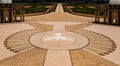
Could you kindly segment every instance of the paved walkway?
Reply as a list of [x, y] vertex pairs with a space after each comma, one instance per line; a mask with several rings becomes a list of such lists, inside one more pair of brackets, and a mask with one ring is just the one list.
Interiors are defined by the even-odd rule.
[[86, 23], [91, 22], [95, 19], [94, 18], [88, 17], [79, 16], [73, 15], [63, 11], [63, 9], [61, 5], [58, 5], [57, 10], [56, 8], [56, 12], [48, 13], [50, 14], [40, 15], [32, 16], [26, 17], [26, 22], [79, 22]]
[[72, 66], [71, 60], [70, 57], [69, 50], [48, 50], [45, 63], [44, 66]]
[[[45, 62], [44, 66], [72, 66], [72, 63], [70, 58], [69, 49], [65, 50], [59, 50], [53, 49], [55, 50], [48, 50]], [[64, 25], [70, 24], [68, 23], [62, 23], [56, 22], [58, 23], [54, 23], [50, 22], [52, 23], [47, 22], [48, 25], [48, 23], [54, 25], [53, 31], [56, 32], [65, 32], [65, 28]], [[56, 11], [55, 12], [59, 14], [58, 16], [62, 14], [60, 13], [64, 13], [62, 6], [62, 4], [58, 4], [57, 7]], [[77, 24], [79, 24], [78, 22]]]
[[[53, 17], [53, 18], [56, 18], [52, 20], [52, 17], [51, 20], [48, 21], [55, 21], [56, 23], [53, 23], [53, 22], [48, 22], [46, 24], [51, 24], [54, 25], [54, 28], [53, 31], [57, 31], [58, 30], [58, 31], [65, 31], [65, 29], [64, 29], [64, 25], [72, 25], [74, 22], [75, 24], [82, 24], [82, 23], [86, 23], [92, 21], [93, 19], [92, 18], [88, 18], [86, 17], [85, 19], [84, 17], [79, 17], [79, 19], [77, 19], [78, 17], [74, 15], [68, 14], [68, 13], [63, 12], [63, 9], [61, 4], [58, 4], [57, 8], [55, 13], [53, 13], [54, 14], [54, 16], [56, 15], [59, 16], [59, 17]], [[119, 59], [120, 57], [119, 58], [115, 58], [116, 55], [113, 55], [111, 54], [112, 56], [105, 56], [104, 58], [106, 58], [116, 63], [119, 64]], [[50, 62], [51, 63], [50, 61], [53, 61], [51, 60], [49, 61], [48, 58], [50, 59], [49, 57], [46, 58], [47, 60], [46, 60], [47, 64], [45, 64], [46, 66], [54, 66], [55, 64], [53, 63], [53, 65], [47, 65], [48, 64], [48, 62]], [[72, 23], [66, 23], [64, 24], [64, 21], [67, 21], [69, 22], [72, 21]], [[68, 59], [64, 59], [65, 61], [69, 61], [69, 58]], [[92, 28], [95, 29], [95, 32], [97, 32], [95, 27]], [[58, 62], [60, 61], [59, 56], [58, 56], [59, 61]], [[51, 16], [52, 14], [51, 15], [48, 15], [48, 17]], [[42, 22], [46, 22], [47, 20]], [[101, 30], [105, 28], [103, 27]], [[65, 66], [67, 66], [67, 64], [65, 64]], [[64, 66], [64, 65], [60, 65], [60, 66]], [[117, 52], [117, 54], [119, 54], [118, 52], [120, 51]], [[68, 56], [69, 57], [69, 54], [67, 54]], [[53, 52], [53, 53], [56, 53], [56, 52]], [[55, 60], [57, 57], [55, 57]], [[61, 58], [61, 61], [62, 61], [62, 58]], [[69, 16], [69, 18], [67, 16]], [[74, 16], [74, 18], [72, 18]], [[61, 24], [60, 22], [62, 22]], [[47, 55], [49, 55], [48, 53]], [[114, 56], [113, 58], [112, 56]], [[104, 34], [104, 31], [103, 34]], [[51, 53], [50, 53], [51, 56]], [[116, 60], [116, 61], [113, 61]], [[61, 17], [59, 18], [59, 17]], [[71, 19], [73, 19], [71, 20]], [[75, 20], [77, 20], [75, 21]], [[59, 22], [57, 23], [57, 22]], [[75, 18], [75, 19], [74, 18]], [[81, 19], [80, 19], [81, 18]], [[79, 19], [80, 19], [80, 20]], [[79, 21], [80, 21], [80, 22]], [[79, 23], [78, 22], [79, 22]], [[111, 26], [110, 26], [111, 27]], [[86, 29], [87, 30], [87, 29]], [[89, 30], [89, 29], [88, 29]], [[91, 30], [90, 30], [91, 31]], [[106, 31], [105, 32], [106, 32]], [[99, 32], [98, 32], [99, 33]], [[106, 34], [105, 34], [106, 35]], [[109, 35], [109, 34], [108, 35]], [[113, 34], [114, 35], [114, 34]], [[62, 50], [63, 51], [63, 50]], [[66, 52], [67, 53], [67, 52]], [[116, 54], [116, 53], [115, 53]], [[57, 62], [57, 61], [56, 61]], [[59, 64], [58, 64], [59, 65]], [[69, 65], [69, 64], [68, 65]], [[57, 66], [57, 65], [56, 65]]]
[[120, 31], [120, 27], [116, 26], [102, 25], [93, 25], [91, 26], [90, 26], [84, 29], [85, 30], [87, 30], [99, 33], [109, 37], [110, 38], [117, 44], [117, 46], [116, 50], [112, 53], [108, 55], [104, 56], [102, 56], [102, 57], [114, 62], [115, 63], [119, 64], [120, 66], [120, 34], [119, 36], [120, 32], [119, 29]]
[[[68, 14], [70, 13], [66, 13], [63, 11], [62, 4], [58, 4], [56, 11], [54, 13], [46, 14], [47, 15], [34, 16], [26, 17], [26, 21], [29, 22], [34, 23], [32, 22], [39, 24], [37, 23], [43, 24], [52, 25], [54, 26], [53, 28], [53, 32], [64, 32], [66, 31], [64, 26], [67, 25], [73, 25], [87, 23], [92, 21], [93, 19], [94, 18], [86, 17], [79, 16]], [[90, 26], [89, 27], [84, 29], [85, 30], [90, 30], [87, 32], [86, 33], [87, 35], [93, 38], [95, 38], [93, 37], [98, 35], [93, 35], [93, 33], [91, 32], [90, 34], [88, 33], [89, 31], [92, 31], [106, 35], [107, 36], [114, 40], [117, 44], [117, 49], [112, 54], [105, 56], [101, 56], [102, 57], [107, 59], [109, 59], [105, 61], [108, 61], [109, 60], [116, 63], [119, 64], [120, 64], [119, 58], [120, 59], [119, 55], [120, 51], [119, 40], [120, 35], [119, 37], [120, 32], [118, 27], [106, 26], [100, 25], [96, 25], [92, 24], [94, 25]], [[72, 66], [72, 61], [70, 60], [74, 59], [76, 63], [77, 62], [76, 60], [77, 56], [80, 57], [76, 53], [72, 55], [77, 55], [75, 58], [71, 58], [69, 51], [69, 49], [62, 49], [58, 50], [52, 49], [48, 49], [47, 53], [45, 52], [47, 51], [43, 52], [43, 56], [44, 55], [46, 54], [46, 58], [44, 56], [43, 58], [42, 62], [43, 62], [44, 62], [44, 66]], [[18, 53], [13, 53], [8, 50], [4, 47], [4, 41], [6, 38], [14, 33], [25, 30], [30, 29], [35, 29], [35, 28], [25, 23], [21, 23], [23, 24], [6, 24], [0, 25], [0, 32], [1, 30], [0, 39], [0, 44], [1, 42], [0, 48], [0, 52], [1, 52], [0, 56], [0, 60], [10, 57], [17, 54]], [[88, 62], [89, 60], [89, 58], [85, 61]], [[80, 50], [76, 51], [79, 53], [79, 51], [82, 51]], [[101, 45], [99, 48], [100, 51], [101, 47]], [[92, 53], [96, 52], [96, 53], [98, 52], [94, 51]], [[91, 58], [90, 56], [85, 56]], [[90, 46], [93, 47], [95, 48], [95, 46]], [[110, 29], [114, 29], [114, 33], [113, 30]], [[78, 61], [80, 60], [82, 59], [78, 59]], [[80, 65], [76, 65], [74, 66], [78, 66]], [[106, 37], [101, 36], [104, 38]], [[45, 58], [45, 61], [44, 61], [43, 61], [44, 59]], [[106, 39], [106, 40], [110, 41], [107, 39]], [[39, 56], [38, 54], [37, 58]], [[98, 55], [99, 57], [100, 57], [100, 55]], [[52, 28], [51, 26], [49, 27]], [[94, 40], [96, 39], [91, 39]], [[112, 45], [111, 42], [110, 44]], [[104, 52], [103, 48], [102, 49]], [[101, 41], [103, 41], [102, 39]], [[74, 51], [72, 52], [74, 53]], [[19, 52], [18, 54], [20, 54]], [[33, 58], [32, 56], [31, 58]], [[82, 62], [84, 62], [83, 60]], [[40, 65], [42, 66], [42, 64]], [[9, 28], [11, 29], [8, 29]]]
[[0, 60], [11, 56], [16, 55], [16, 53], [14, 53], [8, 50], [4, 47], [4, 42], [7, 37], [17, 32], [29, 29], [34, 29], [34, 27], [27, 25], [29, 24], [23, 23], [18, 23], [14, 24], [0, 24]]

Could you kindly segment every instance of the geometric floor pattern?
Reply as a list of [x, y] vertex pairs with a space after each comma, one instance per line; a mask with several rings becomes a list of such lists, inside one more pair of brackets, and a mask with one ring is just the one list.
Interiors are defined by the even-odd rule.
[[84, 31], [78, 31], [78, 33], [82, 34], [88, 38], [90, 42], [89, 44], [90, 45], [85, 48], [85, 49], [89, 50], [93, 52], [103, 56], [111, 53], [116, 49], [116, 45], [114, 41], [109, 38], [108, 37], [101, 34], [90, 31], [82, 30]]
[[29, 30], [21, 31], [9, 36], [5, 41], [4, 43], [5, 47], [11, 51], [16, 52], [17, 52], [23, 51], [30, 48], [33, 48], [33, 46], [29, 44], [29, 37], [33, 34], [38, 32], [42, 32], [40, 30], [36, 30], [32, 29], [33, 30]]
[[72, 60], [72, 62], [73, 66], [120, 66], [112, 62], [102, 58], [87, 51], [83, 50], [76, 50], [74, 51], [70, 51], [71, 56]]
[[113, 41], [109, 38], [108, 37], [101, 34], [89, 31], [84, 30], [82, 31], [78, 31], [78, 33], [85, 35], [90, 41], [90, 42], [89, 46], [85, 48], [87, 50], [82, 49], [72, 50], [70, 52], [73, 64], [73, 66], [120, 66], [112, 62], [102, 58], [98, 56], [87, 51], [86, 50], [92, 51], [93, 52], [99, 55], [103, 55], [102, 56], [112, 53], [116, 48], [116, 44], [113, 42], [115, 41]]
[[[116, 44], [113, 42], [115, 41], [113, 41], [109, 38], [101, 34], [89, 31], [84, 31], [86, 30], [82, 31], [78, 31], [77, 33], [81, 34], [87, 37], [89, 40], [90, 41], [88, 46], [84, 48], [98, 54], [104, 56], [104, 55], [112, 53], [116, 48]], [[30, 42], [30, 37], [34, 34], [41, 32], [43, 31], [33, 29], [31, 30], [29, 30], [21, 31], [9, 36], [5, 41], [4, 43], [5, 47], [11, 51], [16, 52], [24, 51], [25, 50], [30, 48], [34, 48], [33, 47]]]
[[18, 54], [10, 57], [3, 60], [0, 60], [0, 66], [43, 66], [45, 58], [47, 51], [48, 50], [37, 48], [32, 48], [28, 50]]
[[[34, 47], [29, 43], [29, 39], [31, 35], [36, 34], [34, 33], [42, 32], [42, 31], [35, 29], [31, 29], [33, 30], [27, 30], [21, 31], [9, 36], [5, 41], [4, 43], [5, 47], [11, 51], [15, 52], [21, 52], [20, 54], [14, 56], [3, 60], [1, 62], [0, 60], [0, 65], [4, 65], [15, 66], [23, 65], [23, 66], [27, 65], [28, 62], [30, 62], [29, 66], [42, 66], [44, 62], [47, 50], [48, 49], [43, 49]], [[103, 56], [111, 53], [115, 50], [116, 46], [116, 44], [109, 38], [101, 34], [89, 31], [84, 30], [82, 31], [81, 31], [76, 32], [85, 36], [89, 39], [90, 42], [88, 46], [83, 49], [70, 50], [71, 59], [72, 59], [73, 66], [102, 66], [118, 66], [118, 65], [114, 63], [104, 59], [100, 57], [89, 52], [88, 51], [94, 52], [95, 53]], [[25, 51], [23, 52], [20, 51]], [[85, 50], [89, 50], [87, 51]]]
[[[5, 49], [9, 49], [5, 51], [10, 51], [17, 54], [8, 57], [4, 59], [0, 60], [0, 66], [120, 66], [118, 65], [112, 61], [108, 60], [102, 57], [112, 54], [117, 48], [119, 46], [110, 38], [102, 34], [82, 29], [90, 25], [86, 22], [82, 21], [78, 21], [78, 22], [81, 22], [81, 26], [80, 27], [78, 24], [74, 26], [70, 25], [71, 26], [65, 26], [59, 24], [61, 23], [58, 23], [56, 27], [60, 28], [60, 29], [65, 27], [66, 28], [65, 31], [67, 32], [71, 31], [73, 33], [77, 33], [77, 35], [81, 35], [88, 39], [88, 45], [82, 48], [70, 49], [55, 49], [43, 48], [39, 47], [39, 48], [32, 45], [31, 44], [30, 38], [35, 35], [39, 33], [42, 33], [48, 31], [53, 31], [51, 30], [55, 28], [55, 25], [54, 27], [51, 25], [43, 25], [40, 23], [32, 22], [27, 24], [31, 25], [31, 27], [36, 27], [33, 29], [25, 30], [10, 34], [4, 41], [4, 45], [0, 45], [3, 46], [4, 46]], [[44, 19], [42, 20], [58, 20], [57, 22], [65, 20], [68, 20], [69, 22], [68, 16], [75, 17], [72, 19], [70, 19], [70, 21], [74, 19], [75, 20], [77, 21], [78, 20], [75, 19], [82, 20], [79, 16], [72, 15], [64, 12], [62, 6], [62, 4], [58, 4], [57, 8], [55, 13], [47, 14], [47, 17], [40, 16]], [[76, 46], [75, 43], [71, 43], [75, 46]], [[61, 18], [57, 17], [55, 16], [61, 16]], [[51, 17], [55, 17], [56, 18], [51, 18]], [[37, 19], [39, 18], [41, 17], [37, 17]], [[85, 20], [86, 18], [82, 19]], [[58, 45], [59, 43], [55, 44]], [[6, 32], [9, 33], [9, 32], [10, 31]], [[14, 28], [13, 26], [12, 29]], [[3, 33], [2, 35], [4, 36]], [[35, 16], [34, 18], [36, 18]], [[63, 24], [62, 22], [61, 24]], [[18, 24], [20, 25], [22, 24]], [[17, 26], [19, 27], [21, 26]], [[66, 17], [63, 17], [64, 16]], [[79, 28], [76, 28], [77, 27]], [[80, 42], [78, 44], [80, 43], [81, 44]]]

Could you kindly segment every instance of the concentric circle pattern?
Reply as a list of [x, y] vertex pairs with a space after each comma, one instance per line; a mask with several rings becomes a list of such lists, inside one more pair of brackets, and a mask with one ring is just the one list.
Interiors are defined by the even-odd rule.
[[33, 36], [30, 37], [30, 41], [31, 45], [35, 46], [36, 47], [48, 49], [76, 49], [83, 48], [89, 45], [89, 41], [88, 38], [87, 38], [84, 36], [80, 34], [72, 32], [67, 32], [59, 33], [55, 33], [51, 31], [47, 31], [49, 32], [44, 32], [40, 33], [42, 32], [33, 35]]

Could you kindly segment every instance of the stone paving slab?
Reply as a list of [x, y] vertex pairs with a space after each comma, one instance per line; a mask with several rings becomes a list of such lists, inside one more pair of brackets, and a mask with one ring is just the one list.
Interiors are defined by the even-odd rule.
[[70, 25], [65, 25], [65, 27], [66, 31], [70, 31], [75, 32], [81, 29], [81, 30], [91, 25], [91, 23], [82, 23], [82, 24]]
[[44, 66], [72, 66], [70, 57], [69, 50], [48, 50], [46, 57], [46, 60]]
[[29, 29], [34, 29], [34, 28], [25, 23], [17, 23], [13, 24], [0, 24], [0, 60], [11, 56], [17, 54], [15, 53], [14, 53], [8, 50], [4, 47], [4, 40], [10, 35], [17, 32]]
[[[79, 16], [69, 14], [64, 12], [62, 8], [62, 5], [60, 4], [58, 4], [58, 6], [56, 10], [56, 12], [44, 15], [42, 15], [26, 17], [26, 22], [32, 22], [36, 23], [36, 21], [38, 25], [38, 22], [46, 22], [44, 23], [50, 22], [54, 22], [54, 23], [58, 22], [62, 24], [63, 23], [65, 25], [63, 22], [72, 22], [70, 23], [78, 22], [82, 24], [84, 23], [88, 23], [93, 21], [94, 19], [94, 18]], [[120, 29], [117, 27], [118, 28], [99, 25], [101, 26], [98, 25], [96, 26], [97, 25], [92, 25], [85, 29], [86, 30], [94, 31], [95, 32], [104, 34], [109, 37], [113, 39], [117, 44], [117, 50], [113, 53], [109, 55], [102, 57], [104, 58], [106, 58], [101, 61], [105, 61], [103, 60], [107, 59], [113, 62], [108, 61], [108, 62], [102, 65], [103, 62], [97, 62], [98, 66], [108, 66], [106, 65], [113, 66], [119, 66], [117, 65], [118, 64], [119, 64], [120, 64], [120, 60], [119, 62], [120, 57], [120, 53], [119, 36], [120, 32], [118, 30]], [[2, 59], [15, 55], [15, 54], [7, 50], [3, 45], [3, 41], [10, 35], [14, 33], [28, 29], [40, 28], [45, 29], [45, 28], [38, 26], [40, 25], [36, 26], [36, 25], [33, 27], [27, 24], [23, 23], [24, 24], [14, 24], [10, 25], [10, 23], [8, 26], [8, 24], [4, 26], [5, 25], [0, 25], [0, 33], [1, 31], [0, 37], [0, 41], [1, 43], [0, 48], [0, 52], [3, 52], [0, 55], [0, 59]], [[47, 66], [72, 66], [72, 64], [69, 52], [68, 50], [48, 50], [46, 58], [45, 63], [44, 65]], [[25, 51], [25, 55], [24, 57], [28, 59], [26, 60], [23, 59], [25, 58], [20, 58], [24, 56], [23, 55], [18, 57], [17, 58], [19, 59], [16, 59], [16, 57], [12, 57], [12, 60], [14, 61], [9, 60], [9, 59], [1, 61], [4, 65], [4, 62], [10, 64], [8, 63], [18, 62], [22, 62], [23, 66], [29, 65], [27, 63], [27, 62], [32, 66], [34, 66], [35, 64], [33, 63], [37, 63], [36, 65], [39, 65], [44, 66], [42, 65], [43, 63], [44, 62], [43, 59], [44, 57], [46, 53], [46, 50], [44, 55], [44, 53], [43, 51], [43, 55], [38, 55], [40, 54], [39, 52], [35, 54], [31, 55], [30, 53], [30, 58], [26, 57], [26, 54], [28, 53], [29, 55], [29, 52], [26, 52]], [[94, 61], [96, 61], [96, 58], [94, 59], [90, 59], [92, 60], [91, 61], [87, 59], [88, 60], [84, 60], [85, 58], [85, 56], [83, 56], [80, 58], [79, 59], [80, 55], [84, 55], [84, 53], [85, 53], [86, 57], [89, 57], [86, 55], [91, 55], [90, 56], [90, 58], [94, 58], [95, 57], [91, 57], [91, 56], [95, 56], [96, 57], [94, 54], [93, 55], [85, 52], [84, 51], [83, 54], [79, 53], [79, 51], [75, 51], [75, 55], [74, 52], [72, 53], [75, 58], [71, 58], [74, 60], [75, 60], [74, 66], [81, 65], [81, 58], [84, 66], [85, 61], [87, 64], [88, 62], [88, 66], [92, 66], [96, 66], [96, 63], [91, 62]], [[97, 61], [99, 57], [101, 57], [102, 56], [97, 56], [97, 57]], [[23, 60], [21, 61], [22, 60], [18, 61], [16, 61], [20, 59], [21, 59]], [[61, 28], [61, 26], [57, 27], [60, 28]], [[38, 63], [41, 62], [41, 59], [42, 61], [42, 63]], [[116, 64], [113, 63], [114, 62], [117, 63], [117, 64]], [[38, 56], [42, 56], [42, 58], [40, 57]], [[55, 30], [56, 31], [59, 29]], [[32, 61], [34, 60], [35, 62]], [[78, 28], [77, 30], [79, 30]], [[101, 60], [101, 58], [99, 59]], [[62, 27], [63, 29], [63, 26]], [[9, 28], [11, 29], [8, 29]], [[23, 62], [24, 61], [26, 62]], [[89, 64], [90, 62], [90, 65]]]
[[47, 22], [51, 21], [58, 22], [59, 21], [60, 22], [64, 21], [62, 22], [66, 21], [64, 22], [87, 22], [85, 23], [91, 22], [95, 19], [94, 18], [86, 17], [73, 15], [66, 12], [64, 12], [63, 8], [61, 3], [59, 3], [57, 7], [55, 12], [49, 14], [43, 15], [34, 16], [26, 17], [26, 20], [24, 21], [29, 22], [36, 22], [40, 21], [44, 22], [48, 21]]
[[22, 52], [20, 53], [10, 57], [3, 60], [0, 60], [0, 66], [43, 66], [47, 51], [47, 50], [35, 48], [33, 48], [28, 50], [24, 52]]
[[114, 62], [120, 65], [120, 60], [119, 62], [120, 58], [120, 34], [119, 36], [120, 32], [120, 30], [119, 32], [120, 28], [116, 26], [105, 25], [101, 25], [95, 24], [93, 25], [92, 25], [84, 29], [85, 30], [87, 30], [95, 32], [100, 33], [104, 35], [105, 35], [110, 38], [115, 42], [117, 46], [116, 50], [112, 53], [108, 55], [102, 57], [104, 58]]
[[100, 56], [95, 55], [89, 52], [84, 50], [85, 49], [81, 50], [77, 49], [79, 50], [77, 50], [73, 51], [75, 50], [70, 51], [71, 55], [72, 63], [73, 61], [73, 66], [120, 66], [110, 61], [100, 57]]
[[46, 24], [36, 23], [27, 23], [30, 25], [36, 28], [37, 29], [39, 29], [43, 31], [49, 31], [53, 30], [53, 25]]

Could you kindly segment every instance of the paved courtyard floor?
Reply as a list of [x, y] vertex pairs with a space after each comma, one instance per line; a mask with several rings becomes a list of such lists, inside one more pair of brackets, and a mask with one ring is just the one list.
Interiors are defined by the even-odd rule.
[[64, 12], [61, 2], [57, 6], [56, 11], [48, 14], [42, 15], [32, 16], [26, 17], [26, 21], [23, 23], [2, 24], [0, 24], [0, 66], [120, 66], [120, 40], [119, 42], [120, 34], [120, 27], [116, 26], [102, 25], [96, 24], [92, 24], [93, 19], [95, 18], [79, 16], [74, 15]]

